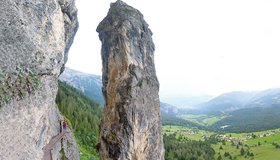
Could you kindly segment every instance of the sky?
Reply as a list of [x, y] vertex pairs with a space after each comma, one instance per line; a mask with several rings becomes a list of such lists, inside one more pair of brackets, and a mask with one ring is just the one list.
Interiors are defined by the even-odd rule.
[[[123, 0], [128, 4], [136, 8], [142, 12], [153, 33], [153, 39], [156, 46], [155, 55], [155, 62], [157, 74], [160, 84], [160, 97], [177, 96], [210, 95], [218, 95], [222, 93], [233, 91], [249, 91], [262, 90], [270, 88], [280, 87], [280, 0], [274, 0], [176, 0], [168, 1], [164, 0], [158, 1], [138, 0]], [[72, 46], [69, 53], [69, 58], [66, 66], [87, 73], [101, 75], [101, 43], [96, 32], [96, 27], [106, 15], [112, 0], [76, 0], [76, 5], [78, 9], [78, 15], [80, 26]]]

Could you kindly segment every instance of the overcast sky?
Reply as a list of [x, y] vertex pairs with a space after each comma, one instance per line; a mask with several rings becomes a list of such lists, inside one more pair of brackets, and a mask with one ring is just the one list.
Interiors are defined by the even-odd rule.
[[[164, 97], [167, 96], [184, 96], [206, 94], [217, 95], [224, 92], [243, 90], [260, 90], [280, 86], [280, 0], [174, 0], [170, 1], [164, 0], [159, 1], [143, 0], [139, 1], [131, 0], [124, 0], [125, 2], [141, 11], [154, 34], [153, 39], [156, 46], [155, 59], [157, 73], [160, 83], [160, 95]], [[69, 54], [69, 59], [66, 65], [69, 67], [83, 72], [101, 75], [101, 57], [100, 52], [101, 44], [95, 30], [100, 21], [107, 15], [111, 0], [76, 0], [76, 4], [79, 11], [78, 15], [80, 26]]]

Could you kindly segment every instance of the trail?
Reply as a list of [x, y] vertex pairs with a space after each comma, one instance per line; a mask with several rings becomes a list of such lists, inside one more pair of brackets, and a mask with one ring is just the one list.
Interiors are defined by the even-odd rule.
[[56, 136], [52, 138], [48, 144], [44, 147], [43, 146], [44, 155], [42, 160], [52, 160], [52, 155], [51, 151], [57, 142], [61, 140], [62, 139], [66, 132], [64, 129], [63, 131]]

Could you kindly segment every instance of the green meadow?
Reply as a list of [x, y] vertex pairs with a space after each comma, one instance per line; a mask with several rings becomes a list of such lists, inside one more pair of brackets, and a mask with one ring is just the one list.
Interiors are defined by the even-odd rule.
[[180, 114], [182, 115], [177, 115], [177, 117], [190, 121], [196, 123], [200, 125], [206, 126], [210, 126], [217, 122], [226, 117], [225, 115], [213, 116], [208, 115], [204, 114], [195, 114], [197, 115], [189, 114]]
[[258, 132], [244, 133], [220, 133], [203, 130], [201, 130], [194, 128], [190, 128], [179, 126], [163, 126], [163, 133], [167, 135], [176, 134], [176, 137], [180, 139], [183, 137], [190, 140], [203, 141], [207, 141], [206, 137], [211, 137], [211, 135], [214, 137], [225, 137], [225, 139], [216, 138], [216, 141], [211, 141], [211, 146], [215, 151], [215, 159], [224, 160], [249, 160], [247, 159], [254, 160], [276, 160], [280, 159], [280, 129], [270, 130]]

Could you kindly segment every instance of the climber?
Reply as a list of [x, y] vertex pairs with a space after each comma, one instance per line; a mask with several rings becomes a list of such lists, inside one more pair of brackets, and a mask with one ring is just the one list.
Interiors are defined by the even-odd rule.
[[67, 125], [67, 121], [64, 120], [63, 123], [63, 130], [66, 130]]

